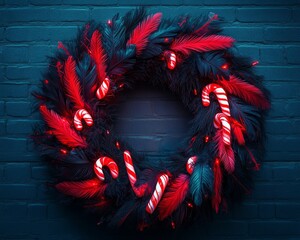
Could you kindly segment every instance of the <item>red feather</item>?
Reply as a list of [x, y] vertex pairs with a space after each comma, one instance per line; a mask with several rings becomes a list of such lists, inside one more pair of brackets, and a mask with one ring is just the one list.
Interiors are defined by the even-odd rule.
[[231, 173], [233, 172], [235, 167], [234, 166], [235, 164], [234, 153], [230, 145], [226, 145], [223, 140], [223, 136], [222, 129], [219, 129], [216, 133], [214, 140], [216, 141], [217, 145], [217, 149], [218, 155], [224, 166], [227, 171], [227, 172]]
[[79, 198], [91, 198], [102, 195], [104, 192], [106, 188], [106, 184], [103, 184], [99, 179], [95, 178], [93, 179], [77, 182], [62, 182], [54, 186], [60, 191], [67, 195], [68, 195]]
[[81, 95], [81, 88], [79, 80], [76, 73], [76, 64], [72, 57], [73, 56], [69, 56], [65, 64], [64, 72], [65, 80], [65, 88], [66, 86], [67, 95], [75, 105], [75, 108], [80, 109], [84, 108], [84, 102]]
[[213, 169], [214, 173], [214, 190], [212, 200], [212, 205], [216, 212], [217, 214], [219, 210], [219, 206], [221, 202], [221, 197], [222, 179], [222, 172], [220, 166], [220, 160], [217, 158], [215, 161]]
[[158, 206], [159, 210], [159, 219], [162, 220], [169, 216], [172, 212], [176, 210], [179, 205], [183, 202], [187, 194], [189, 186], [189, 176], [184, 174], [180, 174], [172, 183], [168, 189], [168, 191], [164, 194], [162, 199]]
[[223, 80], [219, 81], [218, 83], [223, 86], [226, 92], [237, 96], [244, 100], [246, 102], [255, 106], [259, 107], [263, 109], [267, 109], [270, 107], [270, 103], [266, 98], [263, 93], [260, 89], [236, 77], [232, 75], [231, 75], [229, 81]]
[[244, 145], [245, 143], [244, 135], [242, 134], [244, 134], [246, 130], [244, 126], [236, 120], [232, 118], [231, 121], [231, 127], [233, 131], [233, 133], [235, 137], [236, 138], [239, 145]]
[[44, 119], [50, 128], [52, 128], [52, 132], [62, 144], [64, 144], [70, 147], [86, 147], [87, 145], [86, 141], [82, 138], [71, 128], [69, 123], [68, 122], [53, 111], [46, 108], [48, 107], [44, 106], [40, 106], [40, 111]]
[[181, 37], [174, 40], [170, 47], [173, 51], [180, 52], [185, 55], [189, 55], [192, 51], [204, 52], [208, 51], [224, 49], [231, 47], [234, 41], [234, 39], [230, 37], [218, 35], [202, 36], [187, 36], [187, 35]]
[[106, 55], [104, 49], [102, 45], [101, 39], [101, 35], [99, 31], [97, 30], [95, 30], [92, 35], [91, 41], [90, 44], [90, 55], [95, 62], [96, 63], [96, 67], [98, 78], [101, 82], [105, 79], [106, 75], [106, 63], [105, 65], [106, 59]]
[[148, 40], [149, 35], [156, 31], [160, 23], [162, 15], [162, 13], [156, 13], [156, 14], [149, 16], [141, 23], [134, 29], [126, 45], [133, 44], [137, 47], [136, 48], [137, 55], [141, 53], [143, 49], [147, 46]]

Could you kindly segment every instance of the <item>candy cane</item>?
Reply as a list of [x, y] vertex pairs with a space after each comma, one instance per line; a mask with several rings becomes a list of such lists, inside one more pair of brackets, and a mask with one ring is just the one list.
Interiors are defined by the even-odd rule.
[[106, 166], [109, 168], [110, 172], [110, 173], [115, 180], [118, 177], [119, 171], [118, 167], [114, 160], [108, 157], [101, 157], [95, 162], [94, 167], [94, 171], [99, 179], [103, 181], [105, 180], [105, 177], [102, 169], [103, 169], [104, 166]]
[[230, 116], [230, 112], [229, 105], [226, 93], [224, 89], [219, 85], [215, 84], [212, 83], [212, 84], [207, 85], [203, 88], [202, 93], [202, 102], [204, 106], [208, 106], [210, 105], [210, 101], [209, 94], [213, 91], [216, 95], [222, 111], [226, 116]]
[[227, 145], [230, 145], [231, 143], [231, 128], [228, 117], [223, 113], [217, 113], [215, 116], [214, 120], [214, 124], [215, 128], [220, 128], [222, 127], [223, 142]]
[[167, 63], [167, 67], [171, 70], [173, 70], [176, 66], [177, 58], [175, 53], [171, 51], [166, 51], [164, 52], [164, 56], [165, 58]]
[[145, 185], [141, 185], [140, 187], [136, 187], [135, 185], [137, 180], [137, 177], [134, 168], [131, 155], [129, 151], [124, 151], [123, 155], [125, 163], [126, 169], [128, 175], [129, 181], [131, 185], [133, 190], [137, 197], [141, 197], [144, 195], [145, 191], [146, 190]]
[[160, 200], [161, 199], [165, 189], [168, 183], [169, 179], [168, 175], [166, 174], [161, 174], [157, 182], [156, 187], [147, 205], [146, 210], [149, 214], [152, 214], [156, 208]]
[[189, 174], [192, 174], [194, 169], [195, 163], [196, 165], [197, 157], [195, 156], [193, 156], [189, 158], [186, 164], [186, 169]]
[[110, 83], [110, 81], [108, 77], [106, 77], [99, 88], [97, 90], [96, 94], [99, 100], [100, 99], [101, 99], [105, 97], [109, 89]]
[[80, 131], [81, 129], [82, 131], [83, 126], [81, 121], [83, 118], [88, 126], [92, 126], [93, 124], [93, 120], [90, 114], [84, 109], [80, 109], [78, 110], [77, 110], [74, 116], [74, 125], [76, 129]]

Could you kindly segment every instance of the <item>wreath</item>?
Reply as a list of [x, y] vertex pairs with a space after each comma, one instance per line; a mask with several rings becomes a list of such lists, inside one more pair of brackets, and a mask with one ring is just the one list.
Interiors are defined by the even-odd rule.
[[[258, 63], [237, 55], [233, 47], [234, 39], [228, 36], [221, 35], [220, 20], [216, 14], [194, 18], [183, 16], [170, 20], [163, 20], [161, 12], [149, 16], [143, 8], [138, 8], [121, 17], [117, 15], [103, 24], [89, 22], [79, 30], [76, 40], [64, 44], [60, 42], [55, 56], [50, 58], [48, 70], [44, 74], [40, 89], [34, 93], [43, 121], [34, 131], [34, 138], [42, 154], [54, 167], [56, 174], [55, 188], [94, 211], [101, 222], [112, 226], [133, 225], [142, 230], [146, 227], [162, 222], [173, 228], [191, 220], [208, 210], [218, 212], [226, 207], [230, 201], [251, 189], [251, 171], [259, 168], [264, 149], [264, 116], [270, 105], [268, 93], [262, 84], [262, 78], [254, 74], [253, 67]], [[165, 87], [178, 96], [193, 116], [189, 131], [189, 139], [185, 141], [185, 147], [175, 155], [161, 160], [159, 164], [139, 155], [114, 133], [114, 109], [112, 105], [121, 93], [142, 80], [159, 87]]]

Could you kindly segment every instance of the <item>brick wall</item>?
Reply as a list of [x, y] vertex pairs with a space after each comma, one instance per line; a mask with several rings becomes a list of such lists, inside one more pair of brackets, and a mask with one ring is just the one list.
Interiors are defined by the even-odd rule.
[[[54, 51], [58, 40], [71, 39], [75, 37], [77, 27], [90, 19], [106, 20], [117, 12], [123, 13], [142, 2], [136, 0], [0, 0], [0, 231], [0, 239], [121, 239], [120, 235], [99, 230], [87, 220], [87, 216], [60, 205], [57, 197], [46, 184], [49, 177], [48, 169], [39, 159], [28, 137], [32, 124], [39, 120], [38, 114], [32, 113], [30, 92], [37, 84], [41, 71], [47, 67], [46, 56]], [[256, 71], [265, 76], [265, 84], [272, 94], [273, 107], [268, 117], [266, 130], [268, 134], [267, 153], [265, 161], [260, 172], [256, 174], [256, 187], [241, 205], [236, 206], [229, 212], [215, 218], [214, 222], [201, 225], [197, 224], [184, 233], [178, 233], [178, 239], [186, 238], [217, 239], [300, 239], [300, 150], [298, 141], [300, 140], [300, 73], [300, 5], [298, 0], [170, 0], [163, 4], [161, 0], [147, 0], [143, 3], [150, 6], [152, 11], [162, 11], [165, 16], [172, 16], [184, 13], [195, 15], [212, 11], [226, 18], [225, 32], [236, 38], [239, 51], [261, 62]], [[136, 149], [153, 155], [158, 150], [166, 154], [176, 151], [178, 139], [185, 133], [190, 115], [172, 95], [156, 90], [141, 86], [136, 90], [129, 93], [128, 100], [120, 104], [120, 112], [116, 127], [119, 132], [124, 134]], [[149, 239], [159, 239], [155, 234]]]

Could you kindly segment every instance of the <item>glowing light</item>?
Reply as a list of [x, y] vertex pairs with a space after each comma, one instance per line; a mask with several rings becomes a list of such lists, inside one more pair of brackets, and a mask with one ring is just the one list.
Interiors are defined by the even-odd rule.
[[167, 43], [169, 42], [169, 38], [164, 38], [164, 42]]
[[217, 165], [221, 164], [220, 163], [220, 162], [219, 158], [216, 158], [215, 163]]
[[193, 204], [189, 202], [187, 203], [189, 204], [187, 204], [189, 208], [193, 208]]
[[172, 229], [175, 229], [176, 227], [175, 222], [173, 220], [171, 223]]
[[209, 140], [209, 136], [205, 136], [204, 138], [204, 142], [207, 143]]
[[120, 145], [118, 141], [116, 141], [116, 145], [117, 149], [120, 149]]
[[44, 81], [45, 84], [48, 84], [49, 82], [46, 78]]
[[251, 65], [254, 66], [258, 65], [259, 63], [259, 61], [255, 60], [257, 61], [253, 61]]
[[108, 25], [111, 26], [112, 26], [112, 21], [109, 19], [107, 22]]
[[108, 130], [106, 130], [106, 134], [109, 135], [110, 133], [110, 131]]
[[197, 93], [197, 89], [194, 89], [193, 91], [195, 96], [197, 96], [198, 92]]
[[65, 149], [60, 149], [60, 152], [63, 154], [67, 154], [67, 150]]
[[226, 63], [222, 65], [221, 68], [225, 70], [229, 69], [228, 68], [228, 64]]
[[119, 88], [123, 88], [124, 87], [124, 83], [120, 83], [122, 84], [119, 84]]

